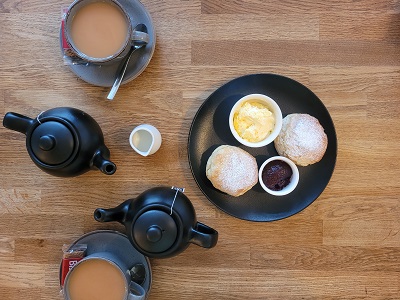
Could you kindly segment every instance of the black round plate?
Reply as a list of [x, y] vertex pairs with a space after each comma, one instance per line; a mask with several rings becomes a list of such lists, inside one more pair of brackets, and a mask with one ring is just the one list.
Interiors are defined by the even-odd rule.
[[[201, 190], [208, 199], [221, 210], [237, 218], [252, 221], [272, 221], [282, 219], [294, 215], [308, 206], [323, 192], [331, 177], [335, 166], [337, 153], [337, 141], [334, 125], [327, 109], [318, 97], [305, 86], [289, 78], [273, 74], [253, 74], [237, 78], [223, 85], [212, 94], [208, 98], [199, 109], [194, 118], [190, 129], [188, 141], [188, 157], [193, 176]], [[320, 162], [304, 167], [299, 167], [300, 179], [297, 187], [293, 192], [285, 196], [274, 196], [266, 193], [258, 183], [242, 196], [234, 197], [215, 189], [206, 176], [206, 163], [211, 154], [218, 146], [226, 144], [240, 147], [253, 155], [256, 159], [259, 167], [269, 157], [278, 155], [274, 147], [273, 143], [262, 148], [251, 148], [241, 145], [232, 135], [229, 128], [228, 118], [231, 109], [237, 100], [250, 93], [259, 93], [268, 95], [275, 100], [282, 110], [283, 117], [292, 113], [307, 113], [317, 118], [324, 128], [328, 138], [328, 145], [325, 155]]]

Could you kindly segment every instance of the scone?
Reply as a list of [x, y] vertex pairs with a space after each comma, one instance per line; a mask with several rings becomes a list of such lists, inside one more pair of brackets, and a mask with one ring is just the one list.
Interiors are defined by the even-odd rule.
[[289, 114], [283, 119], [282, 128], [278, 136], [274, 141], [275, 147], [280, 156], [284, 156], [292, 160], [296, 164], [300, 166], [306, 166], [320, 161], [326, 152], [328, 140], [323, 128], [316, 118], [308, 114]]
[[242, 195], [253, 187], [258, 181], [258, 168], [256, 160], [252, 155], [238, 147], [227, 145], [222, 145], [215, 149], [209, 158], [206, 165], [206, 175], [216, 189], [236, 197]]

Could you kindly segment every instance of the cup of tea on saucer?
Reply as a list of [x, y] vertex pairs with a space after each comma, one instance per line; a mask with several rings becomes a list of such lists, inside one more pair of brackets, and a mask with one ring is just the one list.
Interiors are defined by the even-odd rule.
[[63, 289], [63, 293], [65, 300], [87, 299], [106, 300], [142, 300], [146, 299], [146, 291], [141, 285], [132, 280], [128, 268], [121, 259], [109, 252], [98, 252], [87, 256], [72, 267], [69, 271], [65, 279]]
[[148, 33], [135, 30], [130, 17], [123, 5], [116, 0], [75, 0], [69, 7], [66, 12], [64, 21], [63, 32], [66, 42], [73, 53], [81, 59], [92, 64], [103, 64], [117, 61], [122, 59], [127, 55], [132, 44], [138, 41], [150, 42]]

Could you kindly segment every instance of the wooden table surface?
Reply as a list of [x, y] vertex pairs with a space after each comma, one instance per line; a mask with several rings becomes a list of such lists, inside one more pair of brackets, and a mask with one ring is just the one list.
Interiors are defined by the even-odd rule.
[[[98, 229], [125, 230], [120, 224], [102, 224], [93, 220], [93, 212], [96, 207], [112, 207], [152, 187], [163, 185], [182, 186], [195, 207], [198, 219], [219, 231], [219, 242], [215, 248], [206, 250], [193, 245], [175, 258], [151, 260], [153, 281], [149, 299], [400, 299], [400, 165], [399, 161], [400, 120], [400, 0], [277, 1], [257, 0], [142, 0], [153, 19], [157, 35], [156, 49], [150, 64], [138, 78], [120, 88], [114, 101], [105, 100], [109, 89], [93, 86], [79, 79], [63, 63], [59, 47], [59, 31], [62, 8], [69, 5], [69, 1], [0, 0], [0, 113], [11, 111], [34, 117], [42, 111], [59, 106], [77, 107], [92, 115], [103, 129], [106, 143], [118, 168], [114, 176], [106, 176], [95, 170], [75, 178], [59, 178], [48, 175], [35, 167], [26, 150], [25, 135], [0, 127], [0, 299], [60, 299], [58, 277], [62, 245], [70, 243], [83, 234]], [[294, 216], [279, 221], [258, 223], [240, 220], [218, 210], [201, 192], [192, 176], [187, 156], [187, 140], [191, 122], [201, 104], [217, 88], [236, 77], [255, 73], [275, 73], [295, 79], [310, 88], [323, 102], [328, 109], [335, 125], [338, 141], [337, 163], [332, 178], [321, 196], [307, 208]], [[128, 143], [129, 132], [140, 123], [150, 123], [160, 129], [163, 139], [161, 149], [152, 156], [144, 158], [133, 152]]]

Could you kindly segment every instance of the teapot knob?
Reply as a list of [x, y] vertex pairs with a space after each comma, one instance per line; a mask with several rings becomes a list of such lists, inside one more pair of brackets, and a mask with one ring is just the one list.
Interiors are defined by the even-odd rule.
[[155, 254], [158, 255], [166, 251], [174, 245], [177, 241], [179, 229], [173, 218], [166, 212], [154, 209], [145, 212], [138, 217], [133, 225], [132, 237], [136, 244], [144, 251], [151, 255]]
[[161, 240], [162, 236], [162, 229], [156, 225], [152, 225], [154, 226], [150, 226], [147, 231], [147, 239], [151, 242], [157, 242]]
[[41, 136], [39, 140], [39, 146], [42, 150], [47, 151], [48, 151], [54, 148], [56, 142], [54, 137], [51, 135], [43, 135], [45, 136]]

